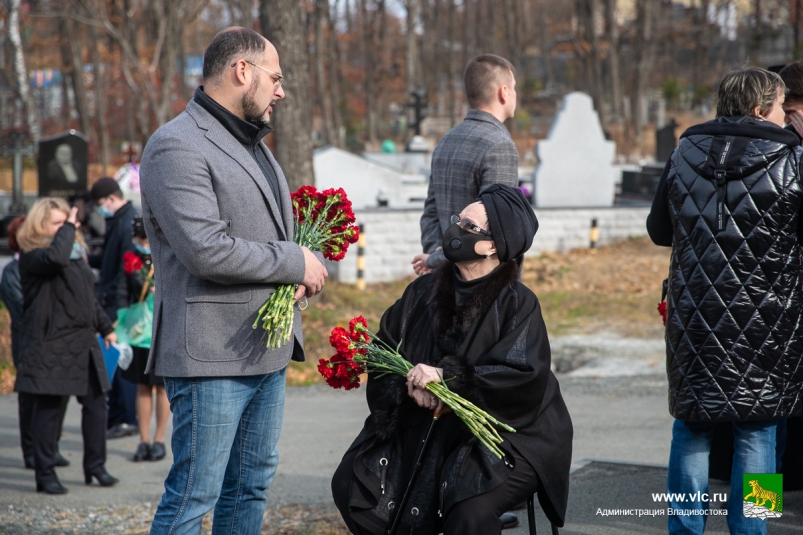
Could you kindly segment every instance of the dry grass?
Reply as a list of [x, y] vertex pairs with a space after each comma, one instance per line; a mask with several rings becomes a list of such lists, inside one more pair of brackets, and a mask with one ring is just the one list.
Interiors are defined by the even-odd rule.
[[[588, 334], [604, 331], [626, 337], [657, 338], [663, 336], [663, 327], [656, 310], [661, 290], [661, 283], [668, 271], [669, 249], [655, 246], [644, 237], [625, 241], [591, 250], [577, 250], [562, 254], [548, 254], [525, 260], [523, 282], [538, 295], [547, 327], [551, 336], [579, 333]], [[330, 283], [320, 295], [310, 301], [310, 307], [303, 313], [307, 363], [292, 362], [288, 370], [288, 384], [301, 385], [319, 382], [320, 378], [315, 368], [319, 358], [328, 358], [333, 353], [327, 339], [333, 327], [346, 324], [352, 317], [362, 314], [375, 329], [384, 311], [400, 297], [409, 280], [371, 285], [362, 293], [353, 285]], [[10, 322], [4, 306], [0, 311], [0, 370], [11, 365], [10, 340]], [[10, 372], [6, 369], [0, 376], [0, 393], [9, 392], [14, 385]]]
[[547, 327], [551, 335], [557, 335], [606, 331], [625, 337], [659, 338], [663, 336], [663, 326], [656, 309], [661, 296], [662, 281], [668, 274], [670, 248], [654, 246], [647, 238], [628, 240], [596, 249], [577, 250], [564, 254], [546, 254], [534, 259], [526, 259], [524, 267], [523, 282], [538, 295]]

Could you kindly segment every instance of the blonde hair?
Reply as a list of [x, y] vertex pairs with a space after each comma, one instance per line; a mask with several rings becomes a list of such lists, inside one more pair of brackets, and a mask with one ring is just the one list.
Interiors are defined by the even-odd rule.
[[[49, 247], [52, 241], [52, 237], [48, 236], [45, 231], [45, 225], [49, 220], [53, 211], [57, 209], [69, 217], [70, 209], [69, 205], [63, 198], [50, 197], [46, 197], [38, 200], [34, 203], [27, 215], [25, 220], [18, 230], [16, 238], [22, 252], [29, 252], [36, 249]], [[86, 249], [86, 244], [80, 232], [76, 232], [75, 240]]]

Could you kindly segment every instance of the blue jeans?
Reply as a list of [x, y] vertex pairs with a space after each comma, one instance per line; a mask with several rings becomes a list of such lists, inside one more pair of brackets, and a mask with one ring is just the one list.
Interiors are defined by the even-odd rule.
[[[743, 488], [743, 473], [775, 473], [776, 453], [776, 436], [778, 420], [754, 422], [733, 422], [734, 454], [730, 491], [727, 502], [727, 522], [731, 535], [766, 535], [766, 520], [747, 518], [743, 516], [743, 499], [746, 494]], [[670, 500], [669, 507], [675, 510], [708, 510], [708, 503], [701, 500], [691, 501], [688, 496], [699, 492], [708, 494], [709, 468], [709, 457], [715, 424], [674, 420], [667, 484], [667, 492], [671, 494], [686, 493], [686, 501]], [[702, 534], [705, 528], [707, 516], [703, 515], [677, 516], [672, 514], [668, 518], [669, 534], [693, 535]]]
[[285, 392], [285, 371], [281, 370], [268, 375], [235, 377], [193, 378], [165, 378], [165, 385], [173, 416], [172, 448], [174, 460], [165, 483], [165, 490], [152, 523], [150, 535], [180, 535], [200, 533], [203, 516], [214, 507], [213, 535], [259, 535], [267, 499], [265, 493], [275, 474], [278, 463], [277, 445], [282, 424]]

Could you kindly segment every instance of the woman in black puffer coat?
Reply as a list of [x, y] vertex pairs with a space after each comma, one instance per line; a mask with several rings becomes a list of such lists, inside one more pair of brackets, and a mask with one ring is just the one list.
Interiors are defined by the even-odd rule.
[[[803, 264], [801, 260], [801, 210], [803, 198], [800, 181], [801, 142], [795, 133], [782, 129], [784, 86], [779, 76], [760, 69], [745, 69], [728, 74], [720, 85], [716, 120], [692, 127], [684, 133], [662, 176], [647, 224], [650, 236], [657, 245], [673, 246], [668, 284], [666, 334], [670, 413], [676, 418], [669, 464], [668, 493], [708, 493], [708, 454], [716, 422], [732, 422], [735, 450], [728, 505], [728, 524], [732, 533], [765, 534], [766, 522], [742, 515], [742, 498], [751, 492], [742, 488], [742, 473], [775, 473], [775, 430], [781, 420], [801, 413], [803, 334]], [[702, 533], [706, 517], [695, 513], [669, 516], [670, 533]], [[673, 509], [706, 509], [708, 503], [671, 503]]]
[[68, 491], [60, 483], [55, 472], [61, 401], [64, 396], [76, 395], [82, 406], [82, 428], [84, 443], [84, 469], [87, 485], [95, 477], [105, 487], [118, 482], [105, 471], [106, 451], [106, 408], [105, 391], [111, 389], [102, 353], [96, 337], [99, 331], [104, 337], [107, 345], [116, 342], [116, 336], [108, 319], [95, 298], [94, 277], [85, 259], [86, 253], [81, 237], [76, 235], [76, 207], [71, 210], [63, 199], [45, 198], [35, 202], [17, 236], [22, 252], [18, 263], [23, 290], [23, 342], [21, 363], [14, 390], [32, 394], [34, 398], [32, 424], [37, 490], [53, 494], [63, 494]]

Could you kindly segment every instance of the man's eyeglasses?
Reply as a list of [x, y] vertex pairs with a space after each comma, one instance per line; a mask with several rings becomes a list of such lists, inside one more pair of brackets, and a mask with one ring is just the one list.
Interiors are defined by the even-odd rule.
[[451, 224], [457, 224], [459, 228], [468, 231], [472, 231], [484, 235], [488, 237], [492, 237], [492, 233], [478, 226], [470, 220], [466, 218], [460, 219], [458, 215], [452, 215], [450, 219]]
[[[277, 89], [282, 86], [285, 79], [283, 75], [246, 60], [243, 60], [247, 63], [266, 72], [271, 76], [274, 83]], [[231, 68], [236, 66], [236, 62], [231, 64]]]

